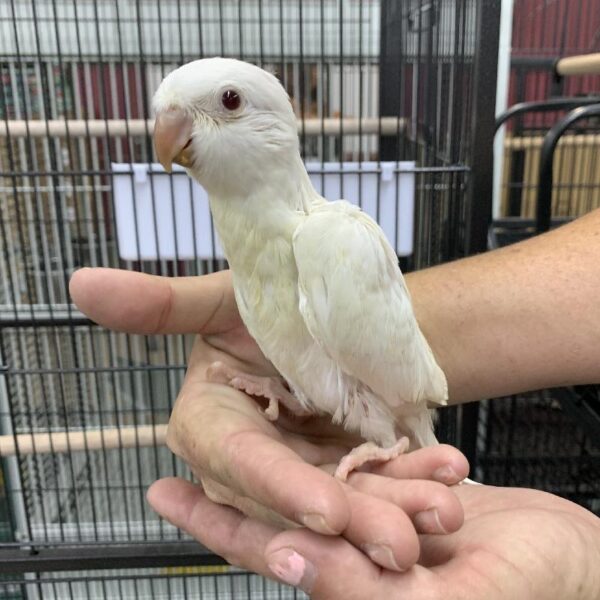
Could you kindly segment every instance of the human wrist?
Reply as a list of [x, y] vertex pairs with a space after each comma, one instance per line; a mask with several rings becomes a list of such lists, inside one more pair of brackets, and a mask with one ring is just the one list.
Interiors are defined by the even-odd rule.
[[411, 296], [414, 313], [420, 328], [448, 382], [449, 404], [457, 404], [468, 400], [479, 399], [476, 390], [469, 389], [473, 378], [466, 373], [470, 365], [463, 354], [465, 348], [465, 337], [468, 333], [467, 328], [457, 324], [460, 331], [457, 336], [456, 328], [457, 322], [457, 311], [462, 313], [462, 309], [457, 301], [455, 293], [442, 268], [437, 267], [407, 274], [405, 278]]

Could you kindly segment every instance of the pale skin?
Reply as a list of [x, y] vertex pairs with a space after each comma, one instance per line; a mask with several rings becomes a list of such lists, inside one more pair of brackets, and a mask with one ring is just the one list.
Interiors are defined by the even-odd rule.
[[[600, 597], [600, 520], [580, 507], [552, 495], [530, 490], [461, 485], [447, 488], [467, 475], [467, 462], [457, 450], [444, 446], [403, 455], [370, 473], [351, 473], [346, 486], [328, 475], [351, 441], [322, 420], [295, 421], [282, 414], [277, 424], [268, 423], [248, 396], [227, 386], [206, 382], [206, 370], [216, 359], [257, 374], [274, 374], [244, 329], [236, 309], [228, 272], [199, 278], [169, 279], [102, 269], [76, 272], [71, 283], [73, 299], [88, 316], [109, 328], [139, 333], [199, 332], [185, 380], [169, 423], [169, 447], [191, 465], [205, 487], [173, 478], [158, 481], [149, 489], [148, 500], [159, 513], [232, 563], [303, 588], [318, 600], [374, 597], [461, 600], [517, 598], [523, 600], [563, 598], [592, 600]], [[566, 227], [513, 247], [411, 274], [407, 279], [418, 320], [448, 379], [451, 402], [455, 403], [551, 386], [600, 381], [600, 211], [595, 211]], [[306, 527], [287, 530], [288, 521], [303, 521]], [[209, 497], [240, 509], [216, 504]]]

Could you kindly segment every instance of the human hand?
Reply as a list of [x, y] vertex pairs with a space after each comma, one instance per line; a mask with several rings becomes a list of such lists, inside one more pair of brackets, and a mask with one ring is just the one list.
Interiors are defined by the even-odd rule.
[[[70, 284], [71, 295], [80, 309], [96, 322], [112, 329], [141, 334], [198, 333], [188, 364], [188, 370], [170, 420], [167, 439], [169, 447], [189, 464], [209, 497], [215, 502], [229, 505], [272, 526], [287, 527], [296, 522], [322, 534], [341, 534], [357, 547], [363, 548], [378, 564], [393, 569], [406, 569], [416, 562], [419, 552], [417, 532], [442, 533], [458, 530], [462, 522], [462, 509], [454, 493], [445, 486], [461, 480], [468, 472], [467, 460], [456, 450], [445, 445], [405, 455], [374, 471], [383, 475], [363, 475], [352, 485], [343, 485], [327, 472], [356, 442], [342, 430], [331, 425], [329, 419], [311, 419], [300, 422], [283, 414], [275, 425], [264, 418], [253, 399], [230, 387], [206, 382], [206, 370], [215, 360], [257, 375], [275, 373], [246, 330], [237, 311], [228, 271], [207, 276], [171, 279], [112, 269], [83, 269], [75, 273]], [[176, 490], [182, 482], [167, 481]], [[398, 484], [396, 477], [409, 480]]]
[[[199, 486], [179, 479], [167, 479], [156, 482], [147, 494], [151, 504], [163, 517], [184, 530], [232, 564], [303, 589], [315, 600], [394, 598], [461, 600], [563, 600], [597, 600], [600, 596], [600, 520], [582, 508], [559, 497], [535, 490], [463, 485], [454, 488], [464, 507], [466, 520], [460, 530], [449, 535], [421, 535], [421, 554], [417, 564], [403, 574], [380, 568], [343, 537], [322, 536], [306, 529], [284, 530], [247, 517], [233, 509], [210, 502]], [[360, 490], [372, 476], [353, 472], [348, 483]], [[397, 522], [386, 521], [387, 527], [397, 527]]]

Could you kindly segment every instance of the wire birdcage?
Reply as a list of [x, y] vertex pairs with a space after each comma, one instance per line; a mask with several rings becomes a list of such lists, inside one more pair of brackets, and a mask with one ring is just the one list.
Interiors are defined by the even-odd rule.
[[[316, 185], [349, 197], [381, 221], [396, 248], [411, 241], [400, 257], [403, 269], [419, 268], [484, 249], [491, 206], [492, 138], [499, 14], [498, 0], [352, 0], [248, 0], [180, 0], [173, 2], [126, 0], [8, 0], [0, 4], [0, 327], [0, 433], [6, 435], [53, 432], [67, 435], [66, 449], [5, 457], [2, 470], [6, 511], [2, 555], [11, 559], [1, 570], [14, 579], [0, 583], [0, 597], [39, 598], [239, 598], [302, 597], [254, 576], [227, 570], [150, 510], [143, 496], [150, 482], [165, 475], [191, 476], [188, 469], [164, 448], [135, 439], [131, 447], [69, 449], [70, 434], [95, 429], [149, 428], [151, 438], [165, 424], [183, 377], [191, 339], [185, 336], [145, 337], [108, 332], [89, 322], [69, 301], [68, 279], [81, 266], [110, 266], [169, 276], [197, 275], [225, 268], [208, 215], [196, 222], [195, 214], [202, 206], [189, 182], [176, 173], [166, 179], [166, 192], [159, 196], [151, 138], [150, 97], [164, 75], [178, 65], [201, 56], [222, 55], [252, 61], [276, 73], [290, 94], [297, 118], [302, 153]], [[441, 419], [441, 436], [457, 443], [457, 411], [448, 411]], [[146, 230], [136, 216], [143, 183], [148, 185]], [[400, 218], [400, 188], [407, 182], [411, 209]], [[189, 574], [170, 565], [206, 564]], [[92, 571], [108, 564], [130, 571]], [[191, 230], [189, 246], [181, 245], [187, 226]], [[164, 234], [158, 228], [160, 214], [168, 225]], [[130, 206], [135, 218], [122, 220]], [[153, 242], [147, 253], [140, 240]], [[179, 207], [193, 218], [177, 216]]]

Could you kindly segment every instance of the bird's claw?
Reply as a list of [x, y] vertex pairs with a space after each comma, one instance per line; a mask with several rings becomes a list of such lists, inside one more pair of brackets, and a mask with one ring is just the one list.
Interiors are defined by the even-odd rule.
[[407, 451], [409, 447], [409, 439], [406, 437], [402, 437], [392, 446], [388, 448], [382, 448], [371, 442], [364, 443], [354, 449], [342, 458], [336, 469], [334, 476], [341, 481], [345, 482], [348, 476], [352, 471], [357, 469], [367, 462], [386, 462], [393, 459]]
[[268, 420], [273, 422], [277, 420], [279, 416], [279, 401], [274, 398], [270, 398], [267, 408], [263, 409], [259, 409], [262, 415]]

